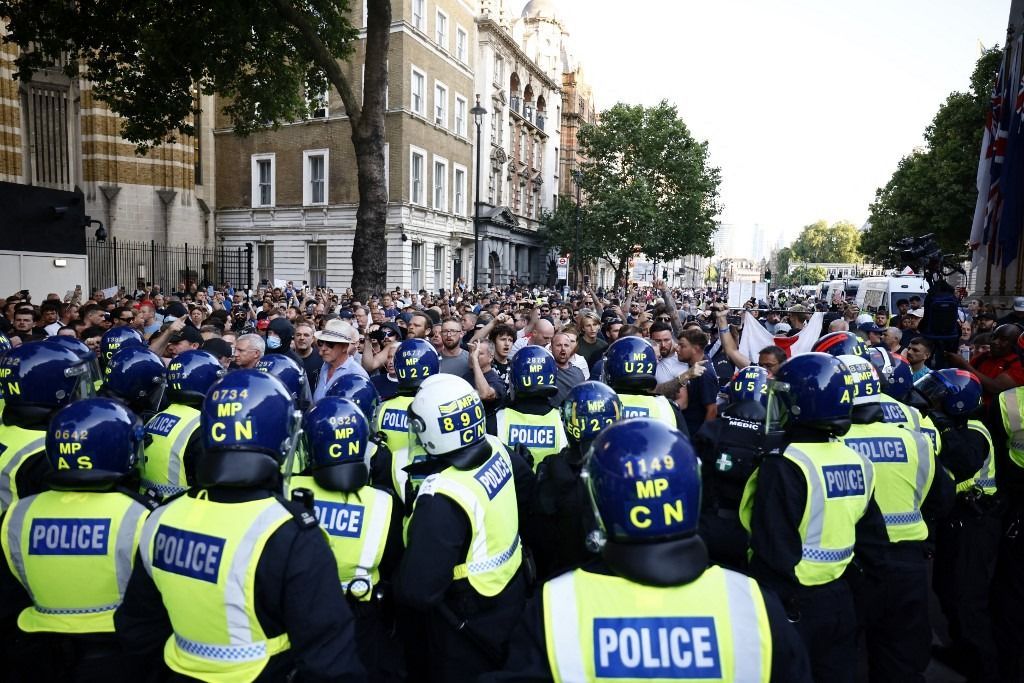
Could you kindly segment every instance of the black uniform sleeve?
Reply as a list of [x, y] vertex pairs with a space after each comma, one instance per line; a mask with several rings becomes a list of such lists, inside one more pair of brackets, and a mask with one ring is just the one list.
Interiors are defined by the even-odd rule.
[[514, 448], [508, 448], [512, 465], [519, 514], [519, 518], [523, 519], [528, 516], [534, 502], [536, 487], [536, 477], [533, 467], [533, 458], [528, 448], [521, 444], [517, 444]]
[[18, 469], [15, 480], [15, 490], [19, 498], [23, 498], [40, 493], [46, 489], [44, 481], [46, 476], [50, 471], [50, 466], [45, 456], [45, 451], [42, 450], [29, 456]]
[[408, 528], [408, 544], [401, 560], [395, 581], [395, 595], [397, 601], [417, 610], [426, 611], [442, 602], [445, 594], [453, 580], [452, 574], [453, 568], [464, 561], [470, 535], [470, 524], [465, 514], [454, 502], [442, 495], [424, 495], [420, 494]]
[[988, 455], [988, 444], [984, 437], [977, 432], [966, 427], [960, 428], [955, 427], [941, 432], [942, 446], [939, 459], [942, 465], [952, 472], [957, 483], [970, 478], [980, 469]]
[[691, 436], [684, 416], [677, 404], [673, 400], [668, 400], [676, 420], [676, 428], [689, 438]]
[[370, 466], [370, 481], [372, 485], [383, 490], [394, 493], [391, 472], [393, 456], [384, 439], [372, 437], [377, 449], [371, 459]]
[[384, 551], [379, 568], [380, 573], [384, 580], [389, 581], [397, 570], [404, 550], [403, 530], [404, 526], [404, 518], [402, 503], [393, 493], [388, 492], [393, 500], [392, 514]]
[[926, 496], [922, 502], [921, 510], [925, 519], [930, 522], [944, 518], [950, 513], [955, 502], [955, 484], [949, 473], [936, 461], [932, 484]]
[[189, 438], [184, 451], [183, 458], [183, 468], [188, 486], [195, 486], [196, 464], [202, 452], [201, 437], [200, 439], [201, 430], [195, 429]]
[[541, 592], [528, 601], [517, 627], [513, 630], [508, 652], [508, 657], [502, 670], [488, 673], [479, 678], [480, 683], [546, 683], [553, 680], [547, 655]]
[[750, 565], [751, 575], [777, 592], [784, 600], [797, 582], [794, 569], [801, 559], [802, 544], [799, 534], [799, 527], [807, 497], [806, 484], [796, 465], [781, 457], [772, 457], [764, 459], [758, 471], [757, 487], [754, 498], [751, 521], [750, 544], [753, 554]]
[[856, 525], [855, 550], [855, 558], [858, 564], [870, 570], [882, 567], [885, 562], [885, 550], [889, 544], [888, 534], [882, 514], [873, 495], [868, 504], [864, 514]]
[[771, 681], [791, 683], [812, 683], [812, 679], [808, 655], [803, 641], [786, 615], [783, 607], [777, 596], [766, 590], [762, 590], [772, 639], [772, 650]]
[[151, 656], [157, 661], [161, 661], [163, 645], [172, 632], [171, 622], [158, 590], [150, 575], [144, 569], [141, 553], [137, 552], [132, 573], [127, 585], [123, 601], [114, 614], [115, 629], [118, 637], [127, 651], [135, 652], [143, 656]]

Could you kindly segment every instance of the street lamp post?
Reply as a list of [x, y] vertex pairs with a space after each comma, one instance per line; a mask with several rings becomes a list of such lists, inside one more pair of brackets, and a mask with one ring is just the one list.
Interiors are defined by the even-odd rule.
[[572, 256], [572, 260], [574, 279], [573, 288], [579, 290], [579, 238], [580, 216], [580, 185], [582, 175], [580, 171], [575, 169], [571, 171], [572, 179], [576, 187], [575, 224], [575, 231], [574, 248]]
[[476, 157], [474, 219], [474, 262], [473, 289], [478, 292], [479, 264], [480, 224], [481, 142], [481, 129], [483, 118], [488, 112], [480, 103], [480, 95], [476, 94], [476, 105], [470, 111], [476, 126]]

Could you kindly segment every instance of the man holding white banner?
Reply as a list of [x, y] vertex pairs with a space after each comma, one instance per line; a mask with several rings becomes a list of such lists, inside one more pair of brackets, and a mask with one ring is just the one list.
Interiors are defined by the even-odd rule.
[[771, 375], [786, 358], [809, 352], [820, 336], [824, 313], [815, 312], [804, 327], [794, 336], [774, 336], [761, 326], [749, 312], [745, 313], [741, 336], [738, 346], [729, 332], [726, 310], [717, 310], [716, 314], [719, 331], [719, 340], [726, 353], [738, 369], [750, 365], [752, 358], [758, 358], [758, 365], [764, 367]]

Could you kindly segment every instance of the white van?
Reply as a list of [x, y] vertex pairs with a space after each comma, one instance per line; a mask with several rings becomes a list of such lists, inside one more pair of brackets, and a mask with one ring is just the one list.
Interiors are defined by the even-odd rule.
[[874, 311], [881, 306], [885, 306], [891, 315], [897, 310], [896, 302], [901, 299], [908, 299], [914, 295], [919, 295], [923, 301], [929, 289], [929, 284], [924, 278], [914, 275], [901, 276], [867, 277], [862, 279], [856, 295], [855, 301], [862, 310]]

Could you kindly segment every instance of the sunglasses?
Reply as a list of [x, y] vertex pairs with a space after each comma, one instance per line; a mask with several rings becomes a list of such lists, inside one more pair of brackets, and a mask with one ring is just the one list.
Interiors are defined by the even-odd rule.
[[664, 322], [670, 322], [671, 320], [672, 319], [668, 316], [657, 316], [656, 320]]
[[119, 320], [123, 322], [131, 322], [134, 320], [134, 316], [130, 317], [120, 317]]
[[317, 340], [317, 346], [325, 346], [329, 348], [335, 347], [339, 343], [329, 341], [321, 340]]

